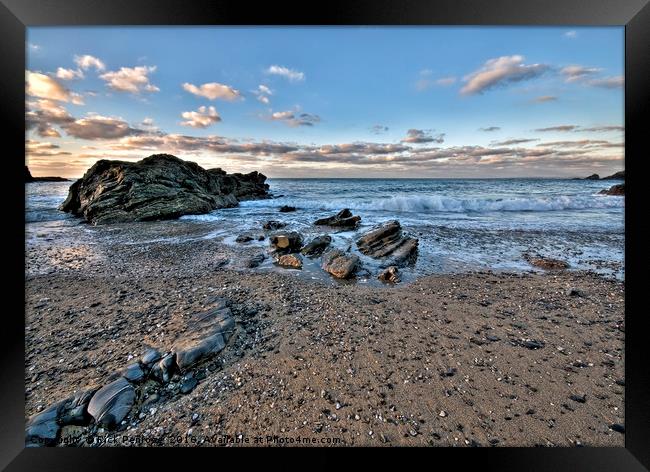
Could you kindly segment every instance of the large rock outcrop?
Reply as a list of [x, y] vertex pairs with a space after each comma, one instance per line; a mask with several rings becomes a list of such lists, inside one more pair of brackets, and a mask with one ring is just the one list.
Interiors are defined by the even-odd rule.
[[625, 171], [619, 171], [609, 176], [604, 177], [600, 180], [625, 180]]
[[99, 160], [82, 177], [71, 185], [68, 196], [59, 209], [84, 218], [94, 224], [170, 219], [184, 215], [206, 213], [216, 209], [236, 206], [240, 200], [269, 198], [265, 176], [257, 172], [228, 174], [220, 169], [204, 169], [197, 164], [166, 154], [155, 154], [135, 163], [121, 161]]
[[604, 189], [598, 192], [599, 194], [615, 196], [625, 196], [625, 184], [618, 184], [613, 186], [608, 189]]

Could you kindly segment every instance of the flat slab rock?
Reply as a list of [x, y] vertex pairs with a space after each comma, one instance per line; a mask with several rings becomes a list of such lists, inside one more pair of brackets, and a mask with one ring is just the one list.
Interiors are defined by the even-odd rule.
[[538, 267], [545, 270], [554, 271], [567, 269], [571, 266], [565, 261], [559, 260], [560, 259], [549, 258], [537, 255], [524, 254], [524, 258], [527, 262], [533, 266]]
[[333, 249], [322, 255], [322, 268], [335, 277], [341, 279], [347, 279], [353, 276], [359, 265], [359, 260], [358, 256], [344, 252], [338, 249]]
[[357, 241], [357, 247], [361, 253], [370, 257], [379, 259], [390, 258], [389, 265], [400, 266], [412, 261], [416, 257], [419, 242], [418, 239], [405, 236], [402, 231], [399, 221], [393, 220], [376, 227], [368, 231], [359, 237]]
[[97, 391], [92, 398], [88, 406], [88, 413], [94, 418], [96, 423], [105, 427], [111, 429], [120, 424], [130, 411], [134, 404], [135, 400], [135, 389], [128, 380], [122, 377], [106, 385]]
[[193, 314], [189, 321], [188, 330], [176, 339], [171, 352], [175, 355], [176, 366], [182, 371], [203, 360], [213, 356], [223, 350], [228, 340], [234, 332], [235, 321], [225, 299], [219, 299], [214, 307], [204, 312]]

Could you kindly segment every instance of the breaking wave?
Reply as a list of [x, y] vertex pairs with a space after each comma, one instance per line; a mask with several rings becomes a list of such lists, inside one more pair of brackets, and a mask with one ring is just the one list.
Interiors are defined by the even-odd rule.
[[245, 207], [273, 207], [286, 204], [305, 209], [339, 210], [344, 207], [353, 210], [369, 210], [403, 212], [453, 212], [457, 213], [476, 212], [502, 212], [513, 211], [540, 212], [570, 210], [578, 210], [624, 208], [624, 197], [604, 196], [570, 196], [511, 198], [458, 198], [434, 195], [425, 196], [419, 195], [411, 195], [369, 200], [338, 200], [334, 199], [327, 202], [323, 202], [285, 197], [269, 200], [250, 201], [240, 203]]

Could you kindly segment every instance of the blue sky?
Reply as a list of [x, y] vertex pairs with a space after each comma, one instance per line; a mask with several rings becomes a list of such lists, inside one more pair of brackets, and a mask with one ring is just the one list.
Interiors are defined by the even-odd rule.
[[[34, 174], [77, 176], [99, 158], [139, 159], [157, 150], [171, 152], [205, 166], [240, 171], [259, 169], [271, 176], [339, 176], [342, 170], [353, 176], [479, 176], [568, 176], [593, 170], [604, 173], [623, 168], [623, 119], [624, 29], [619, 27], [386, 27], [246, 28], [224, 27], [52, 28], [29, 28], [27, 88], [28, 162]], [[279, 145], [278, 149], [236, 147], [242, 143]], [[554, 151], [543, 155], [521, 149]], [[559, 130], [535, 131], [562, 126]]]

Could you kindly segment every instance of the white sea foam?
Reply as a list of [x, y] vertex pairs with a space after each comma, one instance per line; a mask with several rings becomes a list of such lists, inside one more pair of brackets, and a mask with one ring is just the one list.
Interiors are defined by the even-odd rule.
[[250, 201], [240, 203], [244, 207], [273, 207], [289, 204], [299, 208], [310, 209], [339, 210], [344, 207], [353, 210], [374, 210], [398, 212], [451, 212], [455, 213], [476, 212], [537, 211], [543, 212], [550, 211], [624, 208], [624, 197], [602, 196], [591, 195], [573, 196], [511, 198], [457, 198], [438, 195], [408, 195], [368, 200], [341, 200], [333, 199], [326, 202], [314, 200], [295, 199], [284, 197], [279, 199]]

